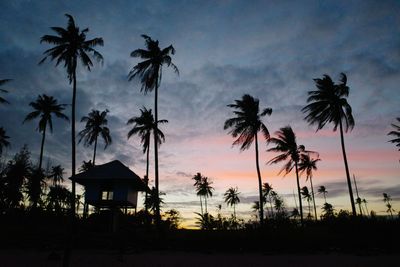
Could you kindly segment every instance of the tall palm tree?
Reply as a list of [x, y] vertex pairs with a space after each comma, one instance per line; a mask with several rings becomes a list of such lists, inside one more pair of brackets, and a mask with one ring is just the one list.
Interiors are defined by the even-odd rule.
[[304, 200], [305, 199], [307, 201], [309, 210], [309, 217], [311, 217], [311, 207], [310, 203], [312, 199], [312, 196], [309, 191], [307, 187], [308, 186], [305, 186], [301, 188], [301, 194]]
[[[137, 135], [141, 138], [141, 142], [143, 150], [143, 153], [146, 153], [146, 177], [147, 185], [149, 178], [149, 157], [151, 134], [156, 135], [157, 145], [159, 146], [165, 141], [165, 137], [162, 131], [157, 127], [156, 129], [156, 124], [151, 109], [147, 109], [144, 107], [140, 109], [141, 115], [137, 117], [133, 117], [127, 121], [127, 125], [133, 124], [133, 128], [129, 131], [127, 135], [128, 139], [133, 135]], [[168, 120], [158, 120], [158, 123], [161, 124], [168, 123]]]
[[[75, 133], [75, 117], [76, 95], [76, 71], [79, 59], [83, 67], [90, 71], [93, 65], [90, 55], [98, 61], [102, 63], [103, 59], [101, 54], [94, 49], [97, 46], [103, 46], [104, 43], [102, 38], [87, 39], [88, 28], [86, 28], [81, 31], [75, 24], [73, 17], [68, 14], [64, 14], [68, 19], [67, 28], [57, 27], [50, 27], [57, 35], [45, 35], [41, 37], [41, 43], [47, 43], [55, 46], [44, 52], [45, 57], [38, 64], [42, 64], [49, 56], [51, 60], [56, 60], [56, 67], [61, 63], [63, 63], [66, 69], [70, 84], [73, 84], [72, 104], [71, 115], [72, 125], [71, 123], [72, 169], [72, 177], [74, 177], [76, 172]], [[75, 217], [75, 194], [76, 188], [74, 179], [72, 181], [71, 215]]]
[[[270, 215], [272, 218], [273, 214], [272, 197], [274, 193], [272, 185], [266, 182], [267, 183], [263, 183], [262, 194], [263, 192], [263, 198], [265, 202], [265, 204], [266, 206], [268, 201], [270, 204]], [[268, 213], [268, 209], [267, 207], [267, 211]]]
[[327, 191], [325, 186], [320, 186], [318, 189], [318, 193], [321, 194], [323, 194], [325, 202], [325, 203], [327, 202], [326, 199], [326, 194], [329, 192]]
[[[269, 131], [261, 119], [267, 115], [271, 115], [273, 109], [269, 108], [264, 108], [260, 114], [259, 100], [247, 94], [243, 95], [241, 100], [235, 100], [235, 103], [227, 106], [233, 108], [235, 117], [225, 120], [224, 129], [231, 129], [229, 132], [233, 138], [237, 138], [233, 143], [233, 145], [240, 145], [240, 150], [243, 151], [248, 149], [254, 141], [255, 145], [256, 167], [258, 179], [259, 193], [259, 203], [263, 203], [262, 188], [262, 180], [259, 165], [258, 140], [258, 133], [260, 130], [267, 141], [270, 137]], [[260, 214], [260, 224], [262, 225], [264, 220], [262, 204], [259, 210]]]
[[347, 76], [341, 72], [340, 83], [336, 85], [328, 75], [326, 75], [321, 79], [314, 79], [317, 89], [316, 91], [308, 91], [309, 96], [307, 100], [308, 105], [307, 105], [301, 110], [307, 114], [305, 120], [311, 125], [317, 124], [317, 131], [323, 128], [328, 123], [334, 123], [333, 131], [336, 131], [339, 125], [342, 151], [350, 199], [353, 216], [356, 216], [356, 211], [355, 206], [347, 159], [345, 148], [343, 130], [347, 133], [348, 131], [353, 129], [355, 123], [354, 120], [351, 107], [347, 101], [347, 98], [349, 94], [349, 88], [347, 85]]
[[285, 175], [291, 172], [293, 168], [295, 168], [297, 184], [300, 212], [301, 224], [303, 224], [303, 213], [301, 196], [300, 189], [299, 176], [298, 165], [301, 157], [304, 153], [308, 152], [303, 145], [297, 145], [296, 138], [295, 134], [290, 126], [285, 126], [287, 127], [280, 128], [280, 130], [275, 133], [277, 137], [271, 138], [269, 140], [270, 143], [276, 144], [276, 147], [271, 148], [266, 151], [279, 152], [281, 154], [272, 159], [267, 163], [271, 164], [275, 164], [283, 161], [287, 161], [278, 174], [279, 174], [285, 171]]
[[212, 182], [208, 180], [208, 177], [202, 177], [201, 183], [197, 189], [197, 194], [198, 196], [202, 196], [204, 198], [205, 206], [205, 213], [208, 213], [207, 208], [207, 199], [208, 197], [212, 197], [212, 191], [215, 189], [211, 186]]
[[[198, 173], [191, 178], [196, 182], [193, 185], [196, 189], [197, 192], [202, 182], [203, 178], [204, 177], [200, 174], [202, 173]], [[199, 195], [200, 201], [201, 210], [201, 214], [204, 214], [203, 209], [202, 203], [202, 199], [201, 195]]]
[[[1, 79], [0, 82], [0, 86], [1, 86], [11, 81], [11, 79]], [[1, 97], [0, 98], [0, 104], [9, 104], [9, 102], [5, 99]], [[1, 89], [0, 87], [0, 92], [3, 93], [8, 93], [8, 91], [4, 89]]]
[[2, 154], [3, 149], [10, 146], [10, 142], [8, 140], [10, 137], [6, 135], [6, 132], [4, 128], [2, 127], [0, 127], [0, 157]]
[[239, 196], [240, 192], [238, 192], [238, 188], [236, 187], [237, 188], [230, 187], [224, 194], [224, 200], [229, 206], [233, 206], [234, 212], [234, 217], [236, 220], [236, 212], [235, 207], [239, 202], [240, 204], [240, 200]]
[[315, 197], [312, 179], [313, 173], [314, 170], [315, 172], [317, 169], [316, 163], [321, 160], [319, 158], [315, 159], [311, 158], [308, 154], [303, 154], [299, 163], [299, 170], [301, 175], [304, 172], [306, 172], [306, 182], [309, 178], [310, 182], [311, 190], [311, 194], [313, 202], [314, 210], [315, 220], [317, 220], [317, 214], [315, 201]]
[[60, 184], [64, 181], [63, 177], [64, 173], [65, 175], [64, 168], [61, 167], [61, 165], [56, 165], [58, 166], [53, 166], [51, 170], [50, 177], [52, 180], [53, 186], [62, 185]]
[[[168, 67], [172, 67], [175, 73], [179, 74], [178, 68], [172, 63], [171, 55], [175, 55], [175, 48], [171, 45], [163, 49], [160, 49], [158, 40], [154, 40], [146, 35], [141, 35], [145, 40], [146, 49], [137, 49], [131, 52], [130, 56], [145, 59], [133, 67], [128, 75], [129, 82], [135, 78], [140, 78], [141, 82], [141, 91], [148, 92], [155, 91], [154, 115], [155, 127], [155, 132], [158, 132], [158, 90], [161, 83], [163, 64]], [[156, 195], [158, 195], [159, 189], [158, 151], [156, 135], [154, 137], [155, 168], [155, 185]], [[160, 222], [160, 210], [158, 206], [156, 209], [156, 222], [158, 226]]]
[[79, 143], [84, 139], [84, 146], [91, 146], [94, 142], [93, 166], [95, 166], [96, 153], [98, 138], [100, 135], [105, 144], [104, 149], [105, 149], [113, 142], [111, 137], [109, 128], [107, 127], [108, 121], [106, 117], [109, 111], [107, 110], [101, 112], [98, 110], [93, 110], [86, 116], [82, 117], [81, 122], [85, 122], [86, 124], [84, 129], [77, 134], [80, 138], [78, 142]]
[[[398, 151], [399, 150], [400, 152], [400, 125], [392, 124], [391, 125], [395, 130], [392, 131], [387, 134], [396, 137], [388, 142], [390, 142], [396, 144], [396, 147], [399, 147]], [[400, 123], [400, 117], [399, 117], [395, 119]]]
[[46, 134], [47, 125], [49, 125], [50, 132], [52, 133], [53, 131], [52, 115], [54, 115], [58, 118], [69, 121], [69, 118], [62, 112], [65, 108], [66, 104], [58, 104], [58, 101], [54, 97], [43, 94], [44, 95], [39, 95], [35, 102], [31, 102], [29, 105], [35, 110], [28, 114], [24, 120], [23, 123], [27, 122], [40, 117], [39, 123], [37, 129], [38, 131], [42, 133], [42, 137], [40, 154], [39, 163], [39, 170], [41, 170], [43, 157], [44, 146]]
[[390, 195], [386, 193], [383, 193], [384, 200], [383, 198], [384, 203], [386, 203], [386, 207], [388, 208], [387, 212], [390, 213], [392, 219], [393, 217], [393, 211], [395, 211], [392, 207], [391, 203], [392, 199]]

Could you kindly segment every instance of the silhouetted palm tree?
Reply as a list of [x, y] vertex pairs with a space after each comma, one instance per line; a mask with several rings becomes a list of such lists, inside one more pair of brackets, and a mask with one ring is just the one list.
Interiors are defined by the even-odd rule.
[[[263, 183], [262, 194], [263, 192], [263, 198], [265, 202], [265, 206], [266, 205], [268, 201], [270, 204], [270, 216], [272, 219], [273, 214], [272, 197], [273, 193], [274, 193], [272, 185], [266, 182], [267, 183]], [[268, 213], [268, 209], [267, 207], [267, 211]]]
[[368, 203], [365, 198], [364, 200], [363, 198], [362, 202], [364, 203], [366, 211], [367, 217], [369, 213], [369, 212], [367, 204]]
[[325, 202], [323, 206], [322, 205], [323, 215], [322, 213], [321, 218], [327, 219], [335, 217], [334, 216], [334, 209], [332, 205], [326, 202]]
[[215, 189], [211, 186], [212, 182], [208, 180], [208, 177], [202, 177], [201, 183], [197, 189], [197, 195], [200, 196], [204, 197], [205, 205], [205, 213], [208, 213], [207, 208], [207, 199], [208, 197], [212, 197], [212, 191]]
[[260, 213], [260, 205], [259, 203], [261, 202], [257, 201], [254, 201], [252, 206], [252, 210], [256, 213], [256, 218]]
[[[224, 129], [232, 129], [228, 132], [233, 136], [231, 137], [237, 138], [233, 143], [233, 145], [240, 145], [240, 150], [243, 151], [249, 148], [254, 140], [255, 146], [256, 166], [258, 179], [259, 193], [259, 203], [263, 203], [262, 184], [262, 180], [259, 165], [258, 142], [258, 133], [260, 130], [267, 141], [270, 137], [268, 129], [262, 121], [261, 118], [272, 113], [272, 109], [270, 108], [263, 109], [260, 114], [259, 100], [247, 94], [243, 95], [241, 100], [235, 100], [235, 103], [227, 106], [234, 109], [235, 117], [225, 120]], [[260, 213], [260, 223], [263, 224], [264, 217], [263, 216], [263, 209], [261, 204]]]
[[104, 149], [105, 149], [113, 142], [111, 137], [109, 128], [107, 127], [108, 121], [106, 117], [109, 111], [107, 110], [101, 112], [101, 114], [99, 110], [93, 110], [86, 116], [82, 117], [81, 122], [85, 122], [86, 124], [84, 129], [77, 134], [80, 138], [78, 142], [79, 144], [83, 138], [85, 146], [89, 146], [94, 143], [93, 166], [95, 166], [96, 151], [97, 147], [98, 137], [101, 136], [105, 144]]
[[64, 169], [60, 166], [62, 165], [56, 165], [58, 166], [53, 166], [51, 170], [50, 177], [51, 179], [52, 177], [52, 182], [53, 186], [55, 186], [59, 185], [64, 181], [63, 176], [65, 174]]
[[[391, 125], [395, 130], [392, 131], [387, 134], [396, 137], [388, 142], [390, 142], [396, 144], [396, 147], [399, 147], [398, 151], [399, 150], [400, 152], [400, 125], [392, 124]], [[399, 117], [395, 119], [400, 123], [400, 117]]]
[[[171, 45], [163, 49], [160, 49], [158, 40], [154, 40], [146, 35], [141, 35], [145, 40], [146, 49], [137, 49], [131, 52], [131, 57], [137, 57], [145, 60], [134, 66], [128, 75], [129, 81], [135, 78], [141, 78], [141, 91], [148, 92], [155, 91], [155, 102], [154, 106], [155, 126], [155, 132], [159, 131], [158, 130], [158, 89], [161, 83], [163, 65], [171, 66], [178, 75], [179, 73], [178, 69], [172, 62], [171, 55], [175, 55], [175, 48]], [[154, 136], [155, 167], [155, 187], [158, 196], [159, 188], [158, 154], [158, 149], [156, 136]], [[160, 211], [158, 207], [156, 210], [156, 219], [157, 225], [159, 225], [160, 219]]]
[[393, 218], [393, 212], [395, 211], [392, 207], [391, 203], [392, 199], [390, 195], [386, 193], [383, 193], [384, 200], [383, 198], [384, 203], [386, 203], [386, 205], [387, 209], [388, 207], [387, 212], [390, 213], [392, 220]]
[[[141, 138], [141, 142], [143, 150], [143, 153], [146, 153], [146, 178], [147, 182], [146, 185], [148, 185], [149, 175], [149, 158], [150, 144], [151, 134], [155, 134], [157, 141], [157, 145], [159, 146], [165, 141], [165, 137], [162, 131], [156, 126], [152, 112], [151, 108], [149, 110], [144, 107], [140, 109], [141, 115], [138, 117], [133, 117], [128, 120], [127, 124], [134, 124], [132, 129], [127, 134], [128, 139], [133, 135], [137, 135]], [[166, 120], [159, 120], [158, 123], [163, 124], [169, 122]]]
[[23, 122], [30, 121], [39, 117], [40, 117], [39, 123], [37, 129], [38, 131], [42, 133], [42, 137], [40, 154], [39, 163], [39, 169], [41, 169], [42, 165], [44, 145], [46, 134], [47, 125], [49, 125], [50, 132], [52, 133], [53, 131], [52, 114], [59, 118], [64, 120], [69, 121], [69, 118], [61, 112], [65, 109], [66, 104], [58, 104], [57, 100], [54, 97], [43, 94], [44, 95], [39, 95], [35, 102], [31, 102], [29, 105], [35, 110], [27, 115]]
[[240, 192], [238, 192], [238, 188], [236, 187], [237, 188], [230, 187], [224, 194], [224, 200], [227, 205], [232, 206], [233, 206], [234, 212], [234, 219], [236, 219], [236, 212], [235, 207], [240, 201], [239, 196]]
[[151, 211], [155, 212], [157, 210], [157, 206], [158, 208], [164, 204], [163, 198], [159, 197], [159, 196], [163, 195], [166, 193], [160, 192], [158, 197], [155, 187], [152, 187], [148, 194], [147, 193], [147, 197], [145, 200], [145, 204]]
[[356, 211], [348, 165], [344, 142], [343, 127], [346, 132], [353, 129], [354, 125], [354, 120], [351, 107], [347, 101], [347, 98], [349, 94], [349, 88], [347, 85], [347, 78], [345, 74], [341, 72], [340, 84], [335, 84], [327, 74], [321, 79], [314, 79], [317, 89], [316, 91], [308, 91], [309, 96], [307, 100], [308, 105], [303, 108], [302, 111], [307, 114], [305, 120], [311, 125], [317, 124], [317, 131], [323, 128], [328, 123], [334, 123], [333, 131], [336, 131], [339, 125], [342, 150], [348, 186], [353, 216], [356, 216]]
[[326, 195], [328, 192], [325, 187], [326, 186], [320, 186], [318, 189], [318, 193], [321, 194], [323, 194], [325, 202], [326, 204]]
[[[196, 188], [196, 192], [198, 191], [203, 179], [203, 175], [202, 177], [201, 173], [198, 173], [191, 178], [196, 182], [192, 185]], [[198, 195], [200, 199], [201, 213], [202, 215], [203, 213], [202, 199], [201, 195]]]
[[[1, 79], [0, 82], [0, 86], [1, 86], [11, 81], [11, 79]], [[9, 102], [5, 99], [1, 97], [0, 98], [0, 104], [9, 104]], [[0, 88], [0, 93], [8, 93], [8, 91], [4, 89]]]
[[[86, 35], [90, 29], [86, 28], [81, 31], [75, 24], [73, 17], [68, 14], [64, 14], [68, 19], [67, 28], [57, 27], [50, 27], [57, 35], [45, 35], [41, 37], [41, 43], [47, 43], [55, 46], [44, 52], [45, 57], [38, 64], [42, 64], [49, 56], [51, 60], [56, 60], [56, 67], [61, 63], [63, 63], [66, 69], [70, 84], [73, 84], [72, 104], [71, 117], [72, 122], [71, 127], [72, 153], [72, 177], [74, 177], [76, 172], [75, 134], [75, 117], [76, 95], [76, 71], [79, 59], [84, 68], [90, 71], [93, 66], [93, 63], [89, 55], [90, 55], [100, 62], [104, 61], [102, 55], [94, 49], [97, 46], [103, 46], [103, 38], [96, 38], [88, 40]], [[75, 204], [75, 181], [72, 180], [71, 214], [74, 218], [75, 214], [74, 210]]]
[[307, 187], [308, 186], [305, 186], [301, 188], [301, 194], [304, 200], [305, 199], [307, 201], [309, 210], [309, 216], [307, 217], [311, 217], [311, 207], [310, 203], [312, 199], [312, 196], [309, 191]]
[[304, 172], [306, 172], [306, 182], [309, 178], [310, 182], [311, 188], [311, 194], [313, 202], [315, 218], [316, 221], [317, 219], [317, 214], [315, 200], [315, 196], [313, 187], [312, 176], [314, 169], [316, 172], [317, 168], [316, 163], [321, 160], [319, 158], [315, 159], [311, 158], [308, 154], [303, 154], [299, 163], [299, 170], [301, 175]]
[[10, 142], [8, 140], [10, 137], [6, 135], [6, 132], [3, 127], [0, 127], [0, 156], [2, 155], [3, 149], [10, 146]]
[[299, 178], [298, 169], [298, 165], [301, 155], [306, 152], [304, 145], [297, 145], [296, 140], [295, 134], [290, 126], [285, 126], [287, 127], [280, 128], [280, 130], [275, 133], [278, 137], [270, 138], [269, 142], [276, 144], [276, 147], [271, 148], [266, 151], [278, 152], [282, 153], [269, 161], [268, 163], [270, 164], [274, 163], [275, 164], [283, 161], [287, 161], [280, 171], [279, 174], [285, 170], [285, 175], [291, 172], [294, 166], [295, 168], [297, 185], [299, 202], [301, 223], [303, 224], [303, 214], [302, 203], [301, 199]]

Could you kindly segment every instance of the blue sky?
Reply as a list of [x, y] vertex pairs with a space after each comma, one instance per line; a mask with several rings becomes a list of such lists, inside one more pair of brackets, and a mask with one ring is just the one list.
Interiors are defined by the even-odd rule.
[[[307, 91], [314, 88], [313, 79], [328, 73], [336, 81], [342, 71], [348, 75], [350, 90], [349, 99], [356, 122], [354, 130], [345, 136], [351, 172], [359, 178], [359, 187], [376, 211], [384, 212], [381, 197], [382, 190], [388, 191], [397, 202], [400, 197], [398, 153], [386, 134], [400, 113], [400, 74], [400, 3], [395, 1], [129, 1], [2, 1], [0, 24], [0, 78], [10, 78], [14, 81], [6, 86], [10, 93], [5, 97], [13, 104], [0, 107], [0, 123], [11, 137], [12, 146], [6, 154], [11, 157], [25, 143], [29, 145], [34, 159], [39, 156], [40, 136], [34, 123], [21, 124], [30, 109], [29, 103], [42, 93], [53, 95], [62, 103], [70, 103], [72, 91], [62, 67], [55, 68], [53, 63], [37, 64], [48, 45], [38, 43], [42, 35], [51, 33], [50, 26], [66, 26], [65, 12], [73, 15], [80, 29], [90, 27], [88, 38], [103, 37], [105, 45], [97, 49], [105, 58], [104, 65], [98, 65], [90, 72], [80, 69], [78, 75], [77, 118], [83, 117], [92, 109], [109, 109], [113, 143], [107, 150], [99, 150], [97, 161], [101, 164], [113, 159], [119, 159], [140, 175], [144, 175], [145, 161], [138, 141], [125, 139], [129, 128], [125, 125], [128, 118], [138, 115], [142, 105], [153, 109], [153, 94], [144, 95], [139, 92], [139, 83], [126, 81], [128, 72], [138, 61], [129, 57], [131, 51], [145, 45], [140, 35], [144, 33], [160, 41], [162, 47], [173, 44], [177, 52], [173, 59], [180, 71], [179, 77], [169, 69], [164, 70], [159, 99], [160, 118], [169, 119], [169, 124], [163, 128], [167, 141], [160, 149], [161, 190], [166, 192], [167, 208], [178, 208], [189, 220], [198, 206], [190, 178], [198, 171], [212, 178], [216, 189], [211, 205], [222, 204], [222, 195], [229, 186], [238, 186], [243, 196], [239, 211], [246, 219], [250, 214], [250, 206], [257, 196], [256, 176], [252, 150], [239, 153], [238, 149], [231, 147], [232, 140], [222, 129], [223, 123], [231, 114], [226, 105], [248, 93], [260, 99], [261, 106], [272, 107], [273, 115], [264, 121], [272, 133], [289, 123], [298, 135], [299, 142], [311, 149], [319, 151], [322, 159], [314, 184], [326, 185], [336, 208], [349, 208], [338, 134], [331, 132], [332, 127], [318, 133], [303, 120], [304, 116], [299, 110], [306, 104]], [[55, 164], [61, 163], [69, 173], [70, 165], [69, 125], [56, 121], [54, 131], [45, 144], [45, 158]], [[264, 182], [271, 182], [277, 191], [286, 196], [287, 208], [294, 206], [292, 194], [295, 185], [292, 173], [284, 178], [277, 175], [280, 166], [264, 165], [274, 155], [265, 152], [265, 144], [261, 156]], [[92, 158], [92, 150], [78, 145], [77, 162]], [[77, 123], [78, 131], [84, 125]], [[229, 213], [230, 209], [224, 207], [224, 212]]]

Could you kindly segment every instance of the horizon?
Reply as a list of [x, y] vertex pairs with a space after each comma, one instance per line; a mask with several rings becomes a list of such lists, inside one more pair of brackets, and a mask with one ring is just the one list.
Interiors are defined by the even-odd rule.
[[[101, 164], [118, 159], [141, 177], [145, 174], [146, 161], [139, 140], [136, 136], [126, 139], [130, 126], [125, 125], [129, 118], [140, 115], [139, 109], [143, 107], [153, 109], [154, 93], [141, 94], [139, 81], [128, 81], [128, 72], [139, 60], [129, 56], [133, 50], [144, 47], [144, 41], [140, 34], [146, 34], [159, 41], [162, 48], [172, 44], [177, 51], [172, 59], [181, 72], [177, 77], [170, 68], [164, 68], [159, 94], [159, 119], [168, 119], [169, 123], [160, 127], [167, 139], [159, 148], [160, 190], [166, 193], [164, 210], [176, 208], [185, 219], [183, 224], [190, 228], [200, 207], [191, 178], [198, 172], [210, 178], [215, 188], [214, 195], [209, 202], [209, 211], [215, 215], [217, 205], [222, 203], [224, 216], [233, 212], [223, 201], [223, 194], [230, 187], [238, 186], [241, 201], [237, 208], [238, 217], [247, 219], [254, 215], [250, 207], [258, 197], [257, 176], [254, 158], [254, 143], [249, 150], [240, 152], [238, 147], [232, 147], [233, 139], [223, 128], [224, 121], [232, 116], [232, 110], [226, 106], [246, 93], [260, 99], [260, 108], [272, 107], [272, 115], [262, 119], [272, 136], [281, 127], [291, 125], [297, 136], [297, 143], [319, 153], [321, 160], [313, 177], [314, 189], [323, 184], [329, 192], [327, 198], [336, 210], [350, 208], [339, 134], [329, 125], [316, 133], [316, 127], [308, 125], [301, 110], [306, 104], [307, 92], [316, 88], [313, 79], [328, 73], [336, 83], [342, 71], [347, 74], [350, 93], [348, 98], [355, 120], [355, 128], [344, 135], [351, 177], [355, 174], [360, 196], [368, 201], [368, 207], [379, 215], [386, 213], [382, 192], [392, 195], [394, 210], [400, 210], [399, 149], [390, 140], [391, 125], [400, 114], [400, 97], [398, 85], [400, 81], [400, 3], [393, 1], [381, 3], [366, 1], [349, 3], [333, 1], [298, 3], [257, 1], [248, 6], [245, 1], [197, 2], [186, 3], [178, 1], [173, 5], [157, 1], [133, 3], [126, 1], [96, 5], [97, 1], [57, 3], [50, 1], [33, 2], [20, 0], [0, 4], [4, 14], [0, 20], [0, 79], [14, 79], [4, 87], [10, 93], [3, 95], [11, 105], [0, 105], [0, 123], [10, 136], [11, 148], [6, 151], [5, 158], [10, 159], [24, 144], [28, 145], [35, 163], [39, 157], [41, 134], [36, 131], [36, 121], [22, 124], [23, 119], [31, 110], [28, 104], [42, 94], [54, 96], [60, 103], [70, 104], [72, 91], [63, 66], [55, 67], [54, 61], [37, 65], [49, 45], [40, 44], [40, 36], [51, 33], [50, 27], [57, 26], [66, 27], [65, 13], [72, 14], [79, 29], [89, 28], [88, 38], [103, 37], [105, 46], [97, 49], [104, 57], [104, 64], [95, 64], [90, 73], [78, 67], [77, 84], [77, 132], [83, 129], [80, 119], [93, 109], [109, 110], [108, 119], [113, 142], [105, 151], [100, 140], [95, 163]], [[69, 178], [71, 172], [70, 145], [70, 124], [54, 119], [54, 133], [48, 134], [44, 150], [44, 166], [62, 164]], [[265, 165], [276, 153], [266, 152], [267, 146], [263, 141], [260, 145], [260, 164], [263, 181], [271, 184], [284, 199], [289, 212], [294, 206], [293, 193], [296, 189], [295, 174], [277, 175], [283, 164]], [[92, 158], [93, 148], [77, 144], [77, 167]], [[150, 150], [150, 184], [154, 184], [153, 148]], [[316, 199], [318, 213], [323, 199], [317, 194]], [[300, 186], [309, 185], [302, 176]], [[70, 117], [70, 106], [64, 112]], [[307, 204], [303, 202], [306, 215]]]

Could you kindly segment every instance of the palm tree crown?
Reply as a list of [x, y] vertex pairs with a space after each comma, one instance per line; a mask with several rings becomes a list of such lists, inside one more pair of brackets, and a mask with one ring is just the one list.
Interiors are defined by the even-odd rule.
[[68, 78], [70, 79], [70, 83], [73, 81], [76, 69], [78, 59], [80, 59], [83, 66], [87, 68], [90, 72], [93, 63], [89, 56], [89, 54], [100, 62], [104, 61], [102, 55], [93, 48], [96, 46], [104, 46], [103, 38], [96, 38], [88, 40], [86, 35], [89, 30], [87, 27], [81, 31], [75, 24], [74, 18], [68, 14], [64, 14], [68, 19], [67, 28], [57, 27], [50, 27], [57, 35], [45, 35], [41, 37], [41, 43], [47, 43], [55, 45], [54, 47], [49, 49], [44, 52], [45, 57], [38, 64], [42, 64], [49, 56], [51, 60], [56, 60], [56, 66], [64, 62], [64, 66], [67, 70]]
[[158, 40], [153, 40], [150, 36], [144, 35], [140, 35], [145, 39], [145, 43], [147, 50], [143, 49], [137, 49], [131, 52], [131, 57], [138, 57], [144, 60], [133, 67], [128, 76], [129, 81], [137, 77], [141, 78], [141, 91], [144, 91], [144, 93], [150, 92], [158, 86], [161, 80], [161, 69], [162, 65], [171, 66], [176, 73], [179, 74], [178, 68], [172, 63], [172, 59], [170, 55], [175, 55], [175, 48], [171, 45], [163, 49], [160, 49]]
[[[1, 79], [0, 82], [0, 86], [1, 86], [11, 81], [11, 79]], [[9, 102], [5, 99], [1, 97], [0, 98], [0, 104], [9, 104]], [[4, 89], [1, 89], [0, 87], [0, 92], [3, 93], [8, 93], [8, 91]]]
[[6, 132], [4, 128], [2, 127], [0, 127], [0, 157], [2, 153], [2, 152], [5, 147], [9, 147], [10, 146], [10, 142], [6, 139], [9, 139], [10, 137], [6, 135]]
[[234, 207], [234, 218], [236, 218], [236, 213], [235, 208], [236, 204], [240, 203], [240, 201], [239, 196], [240, 192], [238, 192], [238, 188], [236, 187], [237, 188], [230, 187], [224, 194], [224, 201], [229, 205]]
[[197, 194], [199, 196], [203, 196], [205, 200], [205, 211], [207, 214], [207, 199], [208, 197], [212, 197], [213, 193], [211, 192], [215, 189], [211, 186], [212, 182], [208, 180], [210, 179], [208, 177], [204, 177], [203, 175], [200, 185], [196, 188]]
[[80, 138], [78, 142], [80, 143], [84, 139], [84, 146], [89, 146], [95, 144], [93, 160], [93, 165], [95, 164], [95, 160], [97, 141], [100, 135], [105, 144], [104, 149], [105, 149], [113, 142], [111, 137], [109, 128], [107, 127], [108, 121], [106, 117], [109, 111], [107, 110], [101, 112], [98, 110], [93, 110], [86, 116], [82, 117], [81, 122], [85, 122], [86, 124], [84, 129], [77, 134]]
[[[399, 150], [400, 152], [400, 125], [392, 124], [391, 124], [392, 126], [395, 130], [392, 131], [387, 134], [394, 137], [396, 137], [388, 142], [390, 142], [396, 144], [396, 147], [399, 147], [398, 151]], [[400, 117], [399, 117], [395, 119], [400, 123]]]
[[[261, 118], [272, 113], [272, 108], [265, 108], [260, 113], [259, 100], [245, 93], [240, 100], [235, 100], [235, 103], [227, 106], [233, 108], [235, 117], [226, 120], [224, 126], [224, 130], [230, 129], [229, 133], [232, 137], [237, 138], [233, 143], [233, 145], [240, 145], [240, 150], [243, 151], [249, 148], [255, 140], [256, 166], [258, 179], [259, 195], [259, 203], [261, 203], [261, 208], [263, 203], [262, 188], [262, 180], [259, 166], [258, 143], [258, 133], [260, 130], [267, 141], [270, 137], [268, 129], [262, 121]], [[259, 209], [260, 214], [259, 218], [262, 225], [263, 223], [263, 208]]]

